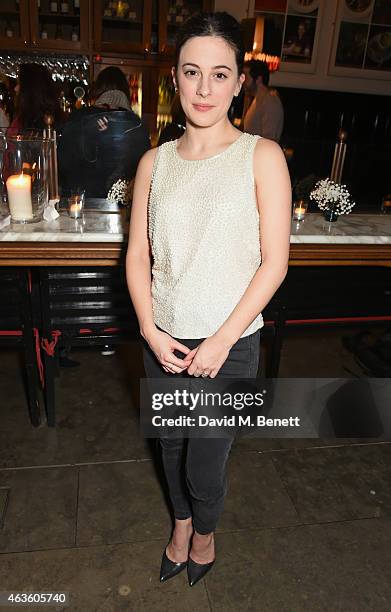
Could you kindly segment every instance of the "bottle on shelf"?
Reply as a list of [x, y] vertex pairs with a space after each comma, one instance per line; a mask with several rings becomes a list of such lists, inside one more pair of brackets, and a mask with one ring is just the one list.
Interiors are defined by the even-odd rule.
[[137, 15], [135, 3], [132, 1], [130, 4], [129, 8], [128, 17], [130, 20], [135, 20], [137, 19]]
[[66, 0], [60, 2], [60, 10], [62, 14], [67, 15], [69, 14], [69, 2]]
[[126, 1], [122, 0], [118, 0], [116, 8], [116, 16], [121, 18], [125, 18], [128, 16], [129, 12], [129, 3]]
[[79, 15], [80, 13], [80, 0], [74, 0], [73, 7], [74, 13], [75, 15]]
[[48, 39], [48, 32], [45, 24], [42, 24], [42, 27], [40, 36], [42, 40], [44, 40]]
[[41, 10], [41, 4], [40, 0], [37, 0], [37, 8], [39, 14]]
[[168, 12], [167, 16], [167, 20], [169, 23], [173, 23], [175, 20], [176, 11], [174, 6], [171, 5]]
[[72, 109], [72, 105], [70, 101], [66, 96], [64, 91], [62, 90], [60, 94], [59, 100], [61, 109], [64, 113], [70, 113]]
[[55, 39], [58, 40], [63, 40], [63, 36], [62, 27], [60, 24], [58, 24], [56, 30]]
[[78, 41], [79, 41], [79, 32], [77, 27], [74, 27], [72, 30], [71, 36], [71, 40], [75, 42]]
[[139, 90], [138, 76], [139, 75], [135, 74], [130, 77], [129, 81], [131, 97], [131, 106], [133, 107], [137, 105], [138, 103], [138, 88]]
[[157, 52], [158, 50], [158, 39], [157, 34], [155, 30], [153, 30], [151, 34], [151, 51], [153, 52]]
[[51, 0], [49, 6], [49, 8], [50, 12], [54, 14], [58, 13], [58, 4], [57, 0]]
[[116, 0], [112, 0], [114, 1], [109, 2], [109, 8], [111, 11], [111, 16], [115, 17], [117, 13], [117, 6], [118, 2]]
[[6, 37], [9, 38], [13, 38], [14, 36], [14, 31], [11, 22], [8, 21], [6, 24], [5, 33]]

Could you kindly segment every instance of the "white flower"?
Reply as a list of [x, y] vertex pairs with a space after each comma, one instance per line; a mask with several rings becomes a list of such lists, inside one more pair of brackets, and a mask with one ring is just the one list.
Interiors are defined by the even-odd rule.
[[131, 181], [123, 179], [118, 179], [112, 186], [109, 191], [107, 195], [107, 199], [109, 203], [126, 205], [131, 204], [132, 200], [133, 190], [133, 180]]
[[338, 184], [328, 178], [318, 181], [310, 194], [310, 199], [311, 199], [317, 202], [318, 206], [321, 210], [326, 210], [332, 208], [336, 214], [349, 214], [355, 204], [351, 199], [351, 197], [345, 185]]

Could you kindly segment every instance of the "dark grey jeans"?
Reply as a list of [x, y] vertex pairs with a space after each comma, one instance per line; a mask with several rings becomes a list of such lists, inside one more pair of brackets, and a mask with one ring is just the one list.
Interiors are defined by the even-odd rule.
[[[231, 438], [186, 438], [174, 439], [161, 437], [160, 442], [164, 469], [167, 480], [175, 518], [183, 520], [192, 516], [194, 529], [201, 534], [207, 534], [214, 531], [223, 508], [224, 500], [227, 490], [226, 464], [234, 438], [234, 434]], [[253, 378], [257, 376], [260, 354], [260, 330], [239, 340], [231, 349], [228, 357], [216, 377], [235, 378]], [[170, 377], [189, 377], [186, 370], [178, 375], [165, 372], [146, 341], [142, 338], [145, 372], [147, 378]], [[199, 345], [203, 339], [178, 339], [178, 341], [192, 349]], [[175, 351], [176, 356], [183, 359], [183, 353]]]

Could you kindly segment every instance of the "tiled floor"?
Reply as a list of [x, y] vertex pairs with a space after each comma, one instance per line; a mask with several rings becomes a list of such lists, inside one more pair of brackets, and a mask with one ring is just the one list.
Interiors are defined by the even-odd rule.
[[[184, 573], [162, 585], [158, 579], [162, 551], [169, 537], [171, 522], [159, 459], [152, 440], [145, 440], [138, 430], [138, 378], [143, 375], [138, 343], [119, 348], [113, 357], [102, 357], [98, 350], [79, 350], [72, 353], [82, 363], [78, 369], [62, 369], [57, 384], [57, 428], [31, 427], [27, 415], [17, 353], [3, 350], [0, 354], [0, 509], [8, 499], [0, 532], [0, 591], [67, 591], [71, 597], [70, 612], [152, 612], [156, 610], [273, 612], [388, 611], [391, 607], [391, 443], [366, 439], [274, 439], [244, 438], [235, 442], [228, 465], [229, 491], [216, 535], [217, 561], [210, 575], [190, 590]], [[352, 377], [363, 372], [341, 345], [341, 333], [353, 334], [353, 330], [295, 332], [284, 343], [280, 377]], [[59, 610], [63, 607], [32, 607], [28, 610]]]

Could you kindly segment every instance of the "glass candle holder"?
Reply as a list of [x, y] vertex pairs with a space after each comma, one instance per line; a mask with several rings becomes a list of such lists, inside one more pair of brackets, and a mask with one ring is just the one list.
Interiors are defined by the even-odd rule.
[[391, 214], [391, 193], [389, 193], [382, 198], [381, 212], [384, 214]]
[[68, 213], [71, 218], [77, 219], [81, 218], [83, 214], [85, 194], [84, 191], [76, 194], [72, 194], [67, 200], [68, 206]]
[[300, 221], [304, 220], [308, 207], [308, 201], [304, 200], [298, 200], [293, 203], [293, 219], [296, 221]]
[[43, 210], [48, 201], [48, 165], [49, 141], [43, 137], [43, 130], [22, 130], [21, 133], [15, 134], [15, 130], [9, 128], [3, 136], [3, 153], [1, 161], [1, 172], [4, 189], [5, 201], [8, 205], [12, 223], [28, 223], [40, 221], [43, 216]]

